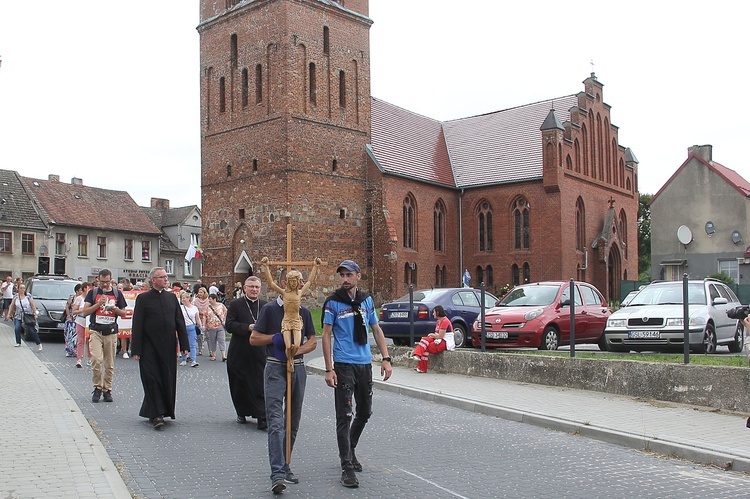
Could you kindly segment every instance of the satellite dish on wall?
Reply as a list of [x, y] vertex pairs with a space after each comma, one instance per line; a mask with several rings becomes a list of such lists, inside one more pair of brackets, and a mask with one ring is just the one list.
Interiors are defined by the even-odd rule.
[[677, 238], [680, 243], [684, 245], [687, 245], [692, 242], [693, 238], [692, 232], [689, 227], [685, 225], [681, 225], [677, 231]]
[[737, 244], [743, 241], [740, 233], [738, 230], [734, 230], [731, 235], [731, 239], [734, 244]]
[[711, 221], [707, 221], [705, 225], [705, 230], [708, 236], [711, 237], [715, 232], [715, 227], [713, 222]]

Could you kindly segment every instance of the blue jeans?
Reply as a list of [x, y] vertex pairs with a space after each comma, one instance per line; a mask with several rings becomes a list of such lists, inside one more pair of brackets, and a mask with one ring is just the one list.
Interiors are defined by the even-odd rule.
[[[333, 363], [337, 378], [337, 386], [334, 392], [335, 396], [336, 424], [337, 441], [342, 469], [352, 468], [352, 453], [356, 447], [366, 424], [372, 413], [372, 397], [373, 393], [372, 370], [372, 364], [361, 364]], [[352, 410], [352, 397], [357, 405], [355, 411]]]
[[[268, 361], [265, 366], [264, 373], [264, 381], [266, 416], [268, 427], [268, 445], [269, 461], [271, 469], [271, 481], [283, 479], [290, 468], [286, 462], [285, 449], [286, 428], [284, 407], [286, 392], [286, 378], [287, 374], [286, 365]], [[292, 375], [292, 425], [291, 444], [293, 449], [300, 422], [307, 377], [304, 364], [295, 364], [295, 369]]]
[[38, 345], [42, 343], [41, 342], [38, 333], [38, 325], [32, 326], [24, 326], [22, 319], [14, 319], [14, 328], [16, 344], [20, 344], [22, 339], [22, 335], [24, 328], [28, 328], [32, 335], [36, 344]]
[[[188, 340], [189, 340], [190, 356], [190, 360], [195, 362], [197, 358], [196, 338], [197, 338], [196, 332], [196, 328], [195, 324], [186, 325]], [[182, 360], [186, 362], [187, 358], [183, 353]]]

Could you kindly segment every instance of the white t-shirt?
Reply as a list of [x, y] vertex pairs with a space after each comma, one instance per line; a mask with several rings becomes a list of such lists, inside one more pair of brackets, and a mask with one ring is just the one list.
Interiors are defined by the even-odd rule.
[[[82, 293], [81, 295], [75, 297], [73, 301], [73, 305], [72, 307], [74, 312], [79, 309], [83, 306], [85, 297]], [[85, 328], [86, 326], [86, 316], [80, 315], [75, 315], [75, 320], [76, 324], [81, 326]]]
[[3, 294], [2, 295], [4, 299], [9, 299], [13, 298], [13, 282], [7, 283], [9, 282], [3, 282], [2, 285], [2, 290]]
[[209, 294], [214, 294], [218, 295], [219, 291], [218, 287], [212, 285], [209, 289]]
[[197, 323], [198, 321], [196, 317], [199, 313], [199, 309], [194, 305], [186, 306], [183, 304], [181, 304], [181, 308], [186, 326], [195, 325], [197, 328]]

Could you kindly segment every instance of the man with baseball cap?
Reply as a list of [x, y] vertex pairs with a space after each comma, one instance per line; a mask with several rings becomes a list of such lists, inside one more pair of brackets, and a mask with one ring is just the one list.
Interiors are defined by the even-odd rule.
[[[322, 340], [326, 374], [325, 378], [327, 385], [335, 389], [335, 400], [337, 440], [342, 469], [341, 483], [346, 487], [354, 488], [359, 486], [355, 471], [359, 472], [363, 469], [355, 454], [355, 449], [364, 428], [372, 412], [372, 358], [367, 331], [369, 325], [382, 357], [381, 372], [384, 381], [390, 378], [392, 369], [385, 338], [380, 327], [372, 298], [366, 293], [358, 289], [361, 273], [359, 265], [351, 260], [344, 260], [337, 269], [342, 286], [326, 299], [323, 308], [323, 335]], [[354, 415], [352, 409], [352, 395], [355, 403]]]

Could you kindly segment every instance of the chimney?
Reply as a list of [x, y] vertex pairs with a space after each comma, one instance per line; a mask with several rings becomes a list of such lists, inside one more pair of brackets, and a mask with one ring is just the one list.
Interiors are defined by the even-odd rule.
[[695, 154], [703, 159], [708, 162], [712, 162], [712, 145], [695, 145], [688, 148], [688, 154]]
[[60, 180], [60, 179], [59, 175], [51, 174], [48, 175], [48, 180], [51, 182], [59, 182]]
[[161, 209], [165, 210], [170, 208], [169, 207], [170, 203], [168, 199], [158, 198], [151, 198], [151, 208]]
[[74, 185], [83, 185], [82, 179], [81, 178], [73, 177], [71, 180], [71, 184]]

